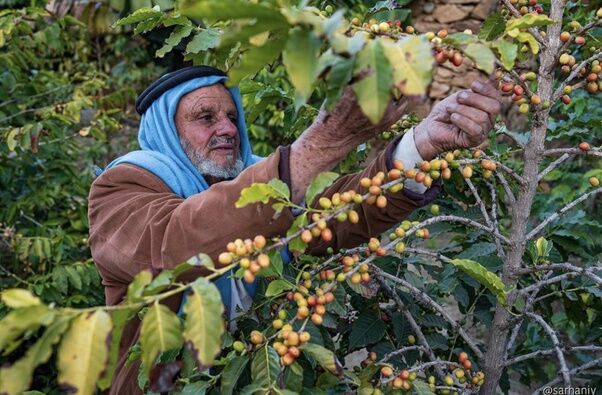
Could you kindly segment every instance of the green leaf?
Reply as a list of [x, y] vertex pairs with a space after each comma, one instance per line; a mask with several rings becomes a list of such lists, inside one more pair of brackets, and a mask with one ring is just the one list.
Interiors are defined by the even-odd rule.
[[453, 259], [452, 263], [471, 277], [489, 289], [496, 297], [499, 303], [504, 304], [508, 293], [508, 291], [501, 278], [494, 273], [488, 270], [478, 262], [466, 259]]
[[171, 270], [164, 270], [158, 274], [144, 290], [142, 296], [149, 296], [154, 295], [166, 289], [171, 283], [173, 278], [173, 274]]
[[160, 352], [179, 348], [182, 344], [182, 337], [180, 320], [175, 313], [171, 311], [168, 307], [155, 301], [148, 309], [142, 320], [140, 333], [141, 357], [144, 368], [143, 376], [148, 377], [149, 372], [154, 364], [156, 359]]
[[[306, 213], [303, 213], [296, 217], [291, 227], [287, 232], [287, 237], [292, 235], [298, 232], [300, 228], [306, 226], [308, 222]], [[296, 252], [303, 253], [307, 246], [301, 239], [299, 235], [289, 242], [288, 247], [291, 252]]]
[[300, 363], [295, 362], [286, 368], [283, 381], [284, 381], [287, 390], [293, 391], [295, 393], [301, 393], [303, 389], [303, 384], [304, 372], [303, 368]]
[[357, 349], [377, 342], [385, 335], [385, 324], [375, 312], [370, 311], [366, 311], [361, 313], [357, 320], [352, 325], [351, 332], [349, 338], [349, 345], [350, 349]]
[[417, 380], [413, 382], [413, 387], [416, 394], [417, 395], [434, 395], [434, 392], [432, 392], [429, 385], [425, 382], [420, 380]]
[[288, 185], [284, 182], [277, 178], [274, 178], [268, 182], [268, 184], [273, 190], [276, 196], [276, 197], [280, 198], [284, 200], [289, 200], [290, 198], [290, 191]]
[[69, 392], [82, 395], [95, 393], [96, 383], [101, 373], [106, 367], [109, 354], [108, 346], [112, 327], [111, 319], [108, 313], [102, 310], [98, 310], [90, 314], [81, 314], [74, 319], [69, 330], [62, 340], [58, 352], [58, 383]]
[[0, 320], [0, 350], [4, 350], [8, 345], [10, 347], [11, 343], [27, 332], [37, 330], [40, 326], [51, 324], [55, 317], [55, 311], [50, 310], [46, 305], [35, 305], [10, 311], [7, 315]]
[[381, 119], [390, 101], [393, 78], [391, 63], [387, 58], [380, 40], [370, 40], [358, 54], [356, 66], [355, 74], [364, 73], [368, 74], [352, 85], [354, 91], [359, 105], [362, 111], [373, 124], [377, 124]]
[[189, 25], [183, 25], [177, 26], [166, 40], [164, 45], [156, 51], [155, 56], [161, 58], [163, 57], [179, 44], [181, 40], [190, 35], [193, 29], [192, 25], [188, 24]]
[[10, 395], [22, 394], [31, 384], [33, 373], [36, 367], [41, 364], [47, 362], [51, 355], [53, 346], [59, 341], [60, 337], [67, 329], [70, 320], [67, 318], [63, 318], [50, 325], [41, 337], [28, 349], [23, 357], [14, 363], [4, 365], [0, 370], [0, 393]]
[[220, 294], [216, 286], [206, 278], [200, 277], [191, 286], [191, 293], [187, 295], [187, 300], [184, 306], [184, 311], [186, 314], [186, 320], [184, 332], [184, 337], [201, 370], [214, 364], [215, 356], [219, 353], [221, 346], [221, 338], [225, 330], [224, 323], [222, 317], [224, 309]]
[[502, 39], [498, 39], [492, 43], [492, 47], [496, 49], [500, 56], [501, 61], [503, 65], [506, 70], [511, 70], [514, 66], [515, 61], [517, 57], [518, 52], [518, 48], [516, 44], [507, 41]]
[[443, 42], [451, 45], [457, 48], [461, 47], [461, 46], [469, 44], [478, 42], [478, 37], [472, 34], [463, 33], [462, 31], [458, 33], [454, 33], [447, 36], [443, 41]]
[[305, 203], [308, 207], [312, 206], [316, 197], [320, 194], [328, 187], [338, 178], [339, 178], [339, 174], [334, 172], [322, 172], [315, 177], [311, 182], [306, 192], [305, 197]]
[[311, 30], [298, 27], [289, 31], [289, 35], [286, 46], [283, 53], [283, 63], [287, 71], [290, 80], [295, 89], [295, 109], [298, 110], [302, 105], [306, 103], [313, 90], [313, 85], [317, 76], [318, 57], [321, 44], [321, 40]]
[[516, 37], [518, 41], [524, 43], [528, 43], [532, 53], [536, 54], [538, 53], [540, 48], [539, 44], [535, 38], [531, 33], [525, 32], [520, 32]]
[[484, 71], [489, 74], [493, 73], [495, 57], [492, 51], [488, 47], [483, 44], [477, 43], [473, 44], [470, 44], [462, 51], [475, 62], [477, 68]]
[[275, 8], [270, 8], [261, 4], [254, 4], [250, 2], [238, 0], [229, 0], [226, 2], [219, 0], [206, 0], [202, 1], [186, 0], [181, 4], [181, 13], [191, 18], [204, 19], [214, 19], [223, 21], [237, 19], [256, 19], [262, 23], [269, 21], [272, 22], [276, 21], [283, 26], [288, 26], [288, 23], [281, 13]]
[[266, 268], [262, 268], [258, 274], [259, 276], [266, 277], [281, 277], [283, 272], [283, 262], [282, 257], [279, 250], [273, 250], [268, 252], [268, 256], [270, 257], [270, 265]]
[[151, 283], [152, 279], [152, 274], [150, 270], [143, 270], [136, 275], [131, 283], [129, 284], [126, 298], [128, 303], [134, 303], [140, 300], [142, 296], [144, 289], [147, 285]]
[[260, 202], [265, 204], [272, 198], [276, 198], [281, 196], [279, 191], [275, 190], [273, 186], [265, 183], [254, 183], [250, 186], [245, 188], [241, 191], [240, 197], [235, 204], [236, 208], [241, 208], [246, 206], [246, 205]]
[[430, 45], [424, 37], [414, 36], [402, 38], [398, 43], [386, 41], [383, 43], [385, 54], [393, 68], [393, 72], [394, 84], [399, 87], [404, 95], [420, 95], [425, 93], [432, 79], [433, 62], [434, 61]]
[[506, 21], [504, 17], [501, 13], [497, 12], [496, 13], [490, 14], [484, 22], [479, 32], [479, 38], [487, 41], [491, 41], [499, 37], [504, 33], [506, 25]]
[[299, 348], [303, 353], [312, 358], [323, 368], [328, 371], [338, 376], [342, 376], [343, 372], [343, 368], [341, 364], [336, 357], [336, 355], [330, 350], [324, 347], [317, 344], [311, 343], [307, 343]]
[[242, 373], [247, 365], [249, 361], [249, 355], [240, 355], [231, 360], [226, 366], [222, 372], [221, 377], [221, 385], [220, 394], [225, 395], [231, 395], [233, 392], [239, 378]]
[[251, 372], [252, 382], [260, 386], [265, 389], [268, 389], [276, 386], [276, 382], [280, 369], [280, 359], [275, 349], [267, 345], [256, 350], [251, 366]]
[[214, 48], [219, 44], [221, 32], [219, 30], [211, 28], [206, 28], [200, 32], [195, 35], [187, 45], [186, 50], [187, 53], [192, 53], [197, 54], [208, 50]]
[[19, 308], [32, 306], [41, 304], [41, 300], [37, 296], [33, 295], [30, 291], [23, 289], [17, 288], [6, 290], [1, 293], [1, 299], [8, 307], [13, 308]]
[[290, 290], [294, 288], [294, 284], [293, 284], [286, 280], [282, 279], [278, 279], [269, 283], [269, 284], [265, 292], [265, 297], [270, 297], [279, 295], [285, 291]]
[[524, 15], [517, 19], [512, 19], [507, 22], [505, 32], [508, 32], [515, 29], [528, 28], [538, 26], [544, 26], [556, 23], [555, 21], [551, 19], [546, 15], [542, 14], [537, 14], [529, 13]]
[[202, 381], [198, 381], [196, 382], [190, 383], [188, 384], [184, 387], [179, 395], [203, 395], [205, 394], [207, 389], [211, 386], [211, 382]]
[[202, 253], [200, 253], [190, 258], [189, 258], [187, 262], [193, 266], [202, 266], [212, 271], [216, 270], [215, 269], [215, 265], [213, 261], [209, 255]]
[[228, 85], [237, 85], [243, 78], [254, 76], [260, 69], [274, 61], [281, 53], [286, 43], [286, 38], [282, 37], [278, 37], [278, 32], [272, 32], [270, 38], [266, 44], [262, 46], [254, 46], [246, 50], [240, 57], [240, 63], [231, 68], [228, 73], [229, 78]]
[[106, 369], [98, 382], [98, 386], [102, 390], [109, 388], [112, 382], [119, 356], [119, 351], [123, 330], [128, 320], [139, 309], [119, 309], [121, 310], [116, 310], [111, 313], [111, 320], [113, 324], [113, 328], [111, 332], [111, 339], [109, 349], [109, 357]]
[[150, 19], [155, 19], [160, 17], [164, 14], [156, 8], [144, 7], [139, 9], [138, 9], [131, 14], [126, 17], [119, 20], [113, 24], [113, 27], [123, 26], [140, 22]]

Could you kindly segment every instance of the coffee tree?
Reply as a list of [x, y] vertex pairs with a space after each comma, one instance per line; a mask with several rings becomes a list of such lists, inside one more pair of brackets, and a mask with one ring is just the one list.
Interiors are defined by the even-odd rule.
[[[277, 214], [288, 208], [300, 211], [287, 235], [269, 241], [260, 234], [252, 240], [233, 239], [215, 261], [205, 254], [155, 276], [146, 270], [135, 277], [122, 304], [81, 309], [53, 307], [22, 288], [3, 291], [1, 300], [12, 309], [0, 322], [0, 348], [5, 356], [19, 350], [24, 354], [0, 369], [0, 393], [17, 394], [29, 387], [35, 367], [48, 360], [57, 345], [58, 384], [82, 395], [109, 387], [118, 353], [121, 330], [129, 318], [142, 317], [139, 345], [130, 351], [130, 360], [141, 358], [140, 387], [155, 393], [299, 393], [303, 392], [416, 393], [494, 393], [499, 386], [506, 391], [519, 380], [537, 393], [545, 386], [601, 383], [595, 373], [602, 362], [600, 345], [600, 241], [590, 234], [600, 228], [598, 206], [586, 211], [578, 208], [599, 200], [600, 114], [602, 10], [558, 0], [548, 2], [504, 0], [478, 32], [420, 32], [400, 18], [402, 2], [383, 2], [356, 14], [322, 3], [319, 7], [283, 1], [248, 2], [211, 0], [179, 3], [176, 9], [142, 8], [116, 23], [140, 33], [171, 26], [173, 30], [156, 55], [160, 57], [179, 47], [191, 61], [227, 69], [232, 84], [240, 84], [252, 117], [299, 132], [321, 105], [332, 106], [350, 84], [364, 114], [377, 123], [391, 98], [425, 94], [435, 66], [467, 63], [492, 79], [527, 118], [528, 132], [509, 130], [499, 122], [485, 147], [448, 152], [413, 169], [398, 161], [388, 173], [365, 174], [359, 190], [343, 190], [326, 197], [323, 192], [340, 174], [323, 172], [308, 188], [303, 206], [291, 201], [289, 187], [278, 179], [245, 188], [235, 206], [270, 204]], [[437, 182], [444, 183], [439, 202], [417, 212], [384, 235], [371, 238], [366, 245], [316, 256], [304, 254], [308, 246], [327, 245], [334, 238], [329, 226], [336, 221], [359, 223], [367, 205], [386, 208], [388, 197], [401, 191], [409, 178], [428, 187]], [[241, 313], [226, 332], [219, 292], [210, 280], [230, 271], [247, 282], [265, 279], [251, 311]], [[192, 263], [205, 266], [211, 274], [186, 285], [177, 279]], [[184, 291], [188, 295], [181, 317], [161, 304], [161, 300]], [[385, 140], [409, 130], [417, 119], [409, 115], [382, 134]], [[279, 251], [287, 246], [296, 258], [285, 266]], [[270, 76], [285, 72], [288, 80], [270, 87]], [[570, 178], [563, 171], [572, 163]], [[353, 169], [347, 162], [339, 170]]]

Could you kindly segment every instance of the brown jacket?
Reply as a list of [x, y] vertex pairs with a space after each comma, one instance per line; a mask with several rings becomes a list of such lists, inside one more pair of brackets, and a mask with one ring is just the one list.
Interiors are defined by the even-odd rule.
[[[295, 218], [287, 209], [277, 216], [269, 205], [256, 204], [237, 209], [233, 206], [242, 189], [254, 182], [267, 182], [276, 177], [290, 184], [290, 174], [288, 168], [288, 147], [280, 147], [277, 151], [258, 163], [246, 169], [235, 179], [214, 184], [209, 189], [185, 199], [175, 194], [155, 175], [134, 165], [123, 164], [106, 171], [93, 182], [89, 197], [90, 246], [93, 258], [103, 280], [107, 304], [113, 305], [121, 302], [133, 277], [144, 268], [156, 273], [172, 267], [203, 251], [215, 259], [224, 250], [227, 243], [237, 238], [252, 238], [259, 233], [268, 238], [285, 234]], [[430, 189], [423, 195], [406, 190], [388, 197], [386, 210], [364, 204], [359, 208], [360, 222], [354, 225], [347, 222], [331, 224], [334, 238], [329, 244], [321, 242], [311, 246], [311, 253], [321, 253], [330, 245], [335, 249], [355, 246], [385, 231], [406, 217], [414, 209], [430, 202], [439, 190], [438, 186]], [[141, 394], [136, 381], [139, 362], [124, 366], [128, 351], [137, 341], [140, 321], [134, 318], [124, 329], [120, 347], [120, 358], [109, 394]], [[386, 171], [391, 168], [391, 153], [394, 142], [385, 149], [363, 171], [340, 178], [322, 194], [330, 197], [334, 192], [352, 189], [360, 190], [359, 182], [362, 177], [375, 175], [379, 171]], [[186, 274], [186, 281], [206, 274], [199, 268]], [[166, 301], [167, 305], [175, 311], [180, 302], [180, 296]]]

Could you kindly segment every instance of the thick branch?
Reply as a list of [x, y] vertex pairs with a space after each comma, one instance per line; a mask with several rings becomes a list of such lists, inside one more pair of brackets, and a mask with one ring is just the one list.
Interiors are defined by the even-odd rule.
[[560, 367], [560, 371], [565, 385], [566, 387], [570, 387], [571, 383], [569, 370], [566, 364], [563, 351], [557, 335], [555, 331], [540, 315], [533, 313], [526, 313], [526, 315], [538, 322], [551, 339], [553, 343], [556, 352]]
[[[525, 361], [531, 359], [556, 353], [556, 349], [548, 349], [546, 350], [540, 350], [519, 356], [513, 358], [506, 361], [506, 366], [508, 366]], [[561, 348], [563, 352], [574, 352], [585, 351], [602, 352], [602, 347], [600, 346], [588, 345], [590, 346], [585, 346], [563, 347]]]
[[589, 192], [584, 194], [570, 203], [565, 206], [558, 211], [547, 218], [535, 228], [526, 236], [526, 240], [530, 240], [536, 236], [549, 224], [557, 219], [562, 215], [571, 209], [591, 196], [602, 192], [602, 186]]
[[532, 291], [537, 290], [558, 282], [571, 278], [579, 276], [581, 274], [589, 278], [595, 282], [602, 287], [602, 279], [590, 272], [585, 271], [581, 272], [570, 272], [554, 277], [550, 278], [546, 280], [542, 280], [519, 290], [518, 294], [523, 295]]
[[548, 149], [544, 151], [543, 156], [551, 156], [563, 154], [580, 155], [588, 155], [602, 157], [602, 151], [598, 148], [593, 148], [587, 151], [584, 151], [578, 148], [556, 148], [552, 149]]

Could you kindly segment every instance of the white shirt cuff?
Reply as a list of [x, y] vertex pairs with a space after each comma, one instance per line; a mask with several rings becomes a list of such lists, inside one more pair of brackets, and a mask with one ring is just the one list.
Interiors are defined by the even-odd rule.
[[[411, 169], [416, 167], [423, 159], [417, 149], [415, 144], [413, 130], [412, 128], [410, 131], [406, 132], [397, 145], [393, 153], [393, 160], [399, 160], [403, 162], [405, 169]], [[414, 192], [422, 194], [427, 190], [427, 187], [422, 184], [420, 184], [413, 180], [406, 180], [404, 183], [404, 187]]]

